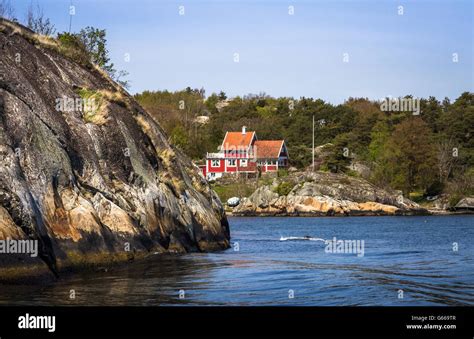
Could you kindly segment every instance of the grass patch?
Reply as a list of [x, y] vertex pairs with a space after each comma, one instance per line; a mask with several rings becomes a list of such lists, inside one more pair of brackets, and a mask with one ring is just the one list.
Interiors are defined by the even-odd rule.
[[104, 124], [108, 121], [107, 112], [107, 103], [102, 92], [88, 89], [82, 88], [76, 91], [79, 96], [83, 99], [83, 118], [86, 123], [92, 123], [99, 126]]
[[90, 67], [91, 65], [90, 57], [85, 47], [80, 40], [75, 34], [65, 33], [58, 34], [57, 40], [57, 45], [59, 53], [80, 64], [84, 66]]
[[249, 197], [255, 190], [255, 185], [250, 183], [240, 182], [235, 183], [224, 184], [214, 183], [211, 184], [212, 189], [217, 193], [222, 202], [226, 202], [229, 198], [236, 197], [242, 198], [245, 197]]
[[83, 105], [83, 117], [85, 122], [101, 126], [108, 122], [108, 105], [112, 102], [124, 107], [128, 107], [128, 106], [122, 93], [105, 90], [93, 90], [85, 88], [81, 88], [75, 92], [84, 100]]
[[288, 170], [286, 169], [279, 169], [277, 173], [277, 175], [279, 178], [283, 178], [288, 176], [289, 174]]
[[421, 203], [425, 201], [426, 201], [424, 192], [422, 191], [417, 191], [409, 193], [409, 199], [417, 203]]
[[358, 177], [360, 176], [358, 172], [353, 170], [349, 170], [345, 173], [349, 176], [352, 177]]
[[271, 185], [273, 182], [273, 178], [269, 176], [261, 176], [258, 180], [258, 185], [260, 186]]

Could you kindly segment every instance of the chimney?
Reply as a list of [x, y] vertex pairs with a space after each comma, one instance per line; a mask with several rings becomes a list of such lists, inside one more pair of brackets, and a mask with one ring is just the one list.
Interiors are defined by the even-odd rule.
[[245, 135], [246, 133], [246, 126], [242, 126], [242, 135]]

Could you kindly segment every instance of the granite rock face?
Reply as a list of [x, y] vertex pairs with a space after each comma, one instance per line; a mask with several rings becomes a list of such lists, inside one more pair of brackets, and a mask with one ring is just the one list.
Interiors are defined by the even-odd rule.
[[[320, 172], [300, 173], [284, 178], [274, 179], [273, 184], [260, 187], [249, 198], [244, 198], [241, 202], [233, 211], [233, 215], [258, 215], [309, 216], [362, 215], [400, 215], [423, 214], [429, 213], [417, 204], [403, 197], [400, 192], [389, 192], [373, 185], [363, 179], [350, 177], [345, 175]], [[289, 194], [279, 194], [279, 187], [283, 184], [290, 188]]]
[[21, 26], [0, 18], [0, 239], [32, 239], [39, 242], [39, 258], [0, 254], [0, 271], [9, 267], [47, 266], [55, 273], [77, 260], [86, 263], [94, 258], [130, 257], [138, 253], [203, 251], [224, 249], [229, 246], [229, 226], [220, 200], [192, 163], [169, 143], [161, 127], [136, 103], [134, 99], [94, 65], [83, 65], [64, 55], [54, 41], [37, 35]]
[[458, 202], [454, 208], [456, 210], [474, 211], [474, 197], [465, 197]]

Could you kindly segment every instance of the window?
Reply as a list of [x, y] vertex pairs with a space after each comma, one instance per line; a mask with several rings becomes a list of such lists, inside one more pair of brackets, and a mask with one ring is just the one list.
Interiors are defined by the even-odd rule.
[[232, 167], [236, 166], [236, 160], [234, 159], [230, 159], [228, 160], [227, 161], [227, 165]]
[[220, 161], [218, 160], [211, 160], [211, 167], [220, 167]]
[[240, 165], [243, 167], [247, 167], [247, 163], [248, 165], [247, 159], [241, 159], [240, 161]]

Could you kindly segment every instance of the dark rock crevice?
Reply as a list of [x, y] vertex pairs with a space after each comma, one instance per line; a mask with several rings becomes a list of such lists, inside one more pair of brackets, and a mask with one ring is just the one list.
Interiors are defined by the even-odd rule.
[[[19, 25], [0, 19], [0, 44], [2, 51], [0, 62], [0, 213], [8, 213], [0, 222], [0, 235], [16, 239], [22, 236], [39, 241], [41, 258], [55, 275], [75, 262], [89, 262], [98, 258], [104, 263], [118, 257], [133, 258], [154, 251], [184, 252], [225, 249], [229, 246], [229, 229], [222, 205], [191, 161], [170, 144], [162, 129], [127, 93], [94, 67], [85, 67], [60, 54], [54, 46], [42, 47], [43, 39]], [[57, 98], [77, 98], [77, 88], [103, 93], [106, 106], [105, 117], [100, 124], [83, 118], [83, 111], [56, 111], [55, 104]], [[15, 61], [16, 52], [22, 54], [21, 62]], [[0, 277], [3, 268], [0, 256]]]

